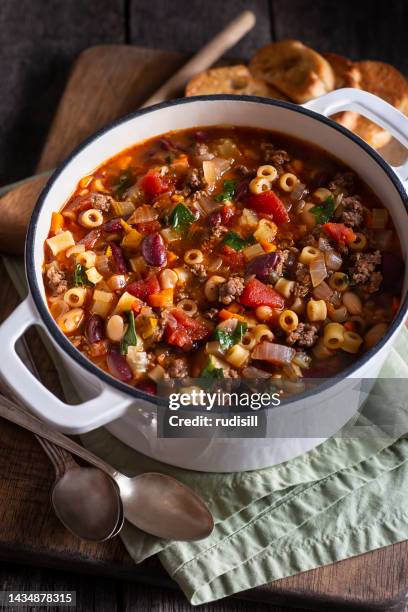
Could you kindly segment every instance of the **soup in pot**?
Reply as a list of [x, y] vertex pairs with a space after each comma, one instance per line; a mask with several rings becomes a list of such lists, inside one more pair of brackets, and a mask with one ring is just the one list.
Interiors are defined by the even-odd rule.
[[49, 235], [45, 243], [44, 277], [49, 309], [60, 329], [80, 352], [117, 379], [154, 394], [159, 380], [191, 378], [275, 378], [330, 377], [344, 369], [382, 338], [399, 307], [403, 267], [396, 231], [385, 206], [354, 172], [325, 151], [282, 134], [257, 129], [218, 126], [172, 132], [137, 144], [112, 158], [80, 180], [70, 199], [52, 216]]

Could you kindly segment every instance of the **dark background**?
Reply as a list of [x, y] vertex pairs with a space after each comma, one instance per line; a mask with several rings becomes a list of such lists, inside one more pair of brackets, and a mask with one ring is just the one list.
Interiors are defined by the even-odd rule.
[[[257, 15], [256, 28], [229, 53], [231, 57], [248, 59], [256, 49], [272, 40], [287, 38], [297, 38], [320, 51], [331, 51], [356, 59], [374, 59], [389, 62], [408, 76], [408, 2], [403, 0], [118, 0], [0, 0], [0, 185], [26, 176], [32, 172], [73, 62], [82, 50], [97, 44], [130, 44], [179, 51], [188, 56], [196, 51], [242, 10], [251, 8]], [[77, 610], [118, 611], [124, 610], [182, 612], [192, 609], [180, 594], [162, 589], [58, 572], [3, 564], [0, 568], [0, 589], [35, 589], [78, 590]], [[284, 608], [266, 607], [232, 601], [198, 608], [201, 612], [258, 611], [284, 612]]]

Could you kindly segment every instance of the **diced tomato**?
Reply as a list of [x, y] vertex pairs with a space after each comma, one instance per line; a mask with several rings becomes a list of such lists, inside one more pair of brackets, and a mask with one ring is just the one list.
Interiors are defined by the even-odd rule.
[[242, 305], [253, 308], [266, 305], [275, 308], [283, 308], [284, 302], [283, 297], [271, 287], [263, 283], [254, 277], [246, 285], [240, 299]]
[[147, 301], [147, 299], [150, 295], [159, 293], [161, 288], [158, 280], [156, 275], [152, 274], [147, 278], [143, 280], [136, 281], [127, 285], [125, 289], [132, 295], [144, 301]]
[[269, 214], [273, 214], [273, 221], [278, 225], [286, 223], [290, 221], [289, 215], [283, 203], [277, 195], [272, 190], [268, 190], [258, 194], [251, 194], [248, 199], [248, 206], [259, 213]]
[[170, 185], [169, 180], [165, 177], [160, 175], [157, 171], [153, 170], [149, 170], [142, 178], [140, 182], [140, 186], [147, 194], [151, 196], [155, 196], [165, 192], [169, 190]]
[[240, 251], [236, 251], [228, 245], [222, 245], [222, 251], [221, 256], [224, 263], [228, 266], [231, 271], [235, 271], [245, 265], [245, 259], [244, 254]]
[[194, 319], [186, 314], [180, 309], [175, 309], [171, 310], [172, 319], [168, 321], [166, 328], [166, 339], [168, 343], [184, 349], [191, 349], [193, 343], [202, 340], [208, 336], [210, 332], [209, 328], [205, 324], [198, 320]]
[[341, 223], [327, 223], [322, 226], [324, 230], [328, 236], [337, 242], [345, 244], [351, 244], [355, 240], [356, 236], [352, 229]]

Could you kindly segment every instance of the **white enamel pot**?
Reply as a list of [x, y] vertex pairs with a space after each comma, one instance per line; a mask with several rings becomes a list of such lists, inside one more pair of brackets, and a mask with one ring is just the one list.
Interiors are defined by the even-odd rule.
[[[107, 159], [137, 142], [171, 130], [223, 124], [264, 128], [288, 134], [322, 147], [350, 166], [374, 191], [390, 212], [400, 237], [406, 262], [408, 243], [408, 212], [406, 188], [408, 163], [398, 168], [391, 167], [370, 147], [352, 133], [326, 118], [336, 112], [350, 110], [358, 112], [386, 128], [404, 145], [408, 148], [408, 119], [397, 110], [373, 95], [355, 89], [342, 89], [300, 107], [292, 104], [252, 97], [220, 96], [181, 99], [151, 107], [119, 120], [83, 143], [52, 176], [37, 202], [28, 231], [25, 258], [30, 295], [0, 327], [0, 345], [2, 349], [0, 372], [5, 380], [35, 414], [63, 432], [70, 433], [86, 432], [104, 425], [118, 438], [139, 451], [164, 462], [191, 469], [218, 472], [256, 469], [285, 461], [309, 450], [337, 432], [357, 412], [362, 396], [352, 391], [352, 379], [376, 377], [398, 332], [407, 316], [407, 270], [405, 276], [404, 297], [400, 310], [386, 335], [377, 346], [367, 352], [334, 383], [285, 406], [284, 410], [268, 409], [268, 430], [274, 437], [258, 439], [245, 438], [173, 439], [158, 438], [156, 432], [157, 405], [144, 393], [119, 382], [100, 370], [75, 349], [59, 330], [48, 311], [42, 280], [43, 245], [48, 233], [52, 212], [59, 209], [72, 193], [79, 179], [93, 170]], [[32, 325], [39, 325], [45, 330], [65, 363], [67, 375], [75, 385], [84, 402], [78, 405], [67, 405], [52, 394], [27, 370], [15, 351], [16, 340]], [[288, 420], [305, 424], [304, 434], [295, 437], [279, 436]], [[317, 436], [310, 423], [324, 423]]]

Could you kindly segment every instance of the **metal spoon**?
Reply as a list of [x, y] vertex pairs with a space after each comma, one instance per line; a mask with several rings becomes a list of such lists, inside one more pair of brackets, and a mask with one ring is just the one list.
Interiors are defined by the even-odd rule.
[[119, 491], [112, 479], [99, 469], [81, 466], [76, 463], [67, 451], [36, 435], [36, 437], [54, 466], [56, 477], [51, 496], [53, 507], [56, 515], [67, 529], [82, 539], [100, 542], [113, 537], [121, 530], [124, 522], [123, 505], [121, 501]]
[[192, 491], [174, 478], [166, 475], [152, 472], [130, 478], [119, 472], [105, 462], [64, 435], [52, 429], [47, 425], [6, 398], [0, 395], [0, 416], [29, 430], [67, 450], [102, 470], [112, 478], [118, 486], [123, 505], [124, 515], [127, 520], [142, 530], [164, 539], [189, 540], [205, 539], [211, 532], [214, 525], [213, 518], [208, 508], [202, 499]]

